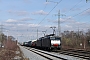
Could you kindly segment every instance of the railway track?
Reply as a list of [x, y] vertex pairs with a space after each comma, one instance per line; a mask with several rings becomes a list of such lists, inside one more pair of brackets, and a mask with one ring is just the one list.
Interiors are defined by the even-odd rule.
[[53, 54], [51, 54], [47, 52], [42, 51], [37, 49], [25, 47], [27, 49], [30, 51], [31, 51], [45, 58], [49, 60], [69, 60], [55, 55]]
[[90, 60], [90, 51], [79, 50], [75, 50], [70, 49], [66, 50], [57, 50], [53, 52], [66, 55], [77, 57], [82, 58], [88, 60]]
[[[89, 57], [89, 55], [82, 55], [80, 51], [80, 53], [75, 53], [75, 51], [73, 50], [67, 50], [69, 51], [65, 50], [59, 50], [56, 52], [57, 51], [53, 52], [49, 52], [36, 49], [35, 48], [25, 47], [26, 49], [39, 55], [47, 59], [48, 60], [90, 60]], [[74, 52], [73, 53], [73, 51], [74, 51]]]
[[27, 49], [43, 57], [49, 60], [67, 60], [69, 59], [62, 58], [53, 54], [48, 53], [37, 49], [25, 47]]
[[90, 60], [90, 51], [76, 50], [70, 50], [72, 49], [66, 50], [58, 50], [51, 52], [44, 51], [33, 48], [28, 47], [24, 47], [30, 51], [35, 53], [49, 60], [68, 60], [70, 59], [58, 56], [59, 55], [63, 54], [61, 55], [66, 56], [64, 55], [75, 57], [78, 59], [79, 57], [79, 60], [82, 59], [86, 60]]

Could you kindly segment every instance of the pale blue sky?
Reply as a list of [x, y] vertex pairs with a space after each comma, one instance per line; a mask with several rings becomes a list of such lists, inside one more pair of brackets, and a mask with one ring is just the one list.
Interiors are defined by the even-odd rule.
[[[57, 24], [58, 18], [59, 17], [54, 15], [58, 14], [59, 9], [60, 11], [60, 13], [66, 16], [60, 16], [61, 18], [60, 17], [61, 25], [60, 23], [61, 27], [61, 30], [62, 32], [68, 30], [73, 30], [77, 31], [79, 27], [80, 30], [87, 31], [85, 30], [90, 29], [90, 6], [89, 8], [90, 4], [90, 1], [88, 0], [87, 4], [86, 1], [87, 0], [48, 0], [48, 2], [45, 1], [47, 0], [0, 0], [0, 25], [3, 24], [3, 29], [4, 27], [3, 32], [7, 35], [11, 35], [13, 36], [20, 41], [27, 41], [32, 39], [36, 39], [37, 37], [37, 28], [39, 32], [39, 37], [43, 36], [42, 30], [43, 31], [47, 31], [46, 34], [48, 34], [52, 33], [52, 29], [49, 27], [54, 26], [56, 26], [57, 28], [58, 22]], [[56, 27], [56, 31], [57, 33], [57, 29]], [[5, 31], [8, 30], [8, 32]]]

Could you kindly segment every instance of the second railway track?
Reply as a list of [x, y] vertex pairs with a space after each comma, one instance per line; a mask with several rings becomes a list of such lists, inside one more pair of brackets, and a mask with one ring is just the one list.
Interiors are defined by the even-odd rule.
[[90, 51], [77, 50], [60, 50], [56, 51], [53, 52], [66, 55], [77, 57], [82, 58], [88, 60], [90, 60]]

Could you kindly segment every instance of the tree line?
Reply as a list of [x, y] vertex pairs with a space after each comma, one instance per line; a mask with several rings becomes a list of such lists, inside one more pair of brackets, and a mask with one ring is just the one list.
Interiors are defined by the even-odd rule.
[[62, 47], [67, 48], [75, 48], [86, 49], [90, 49], [90, 29], [88, 29], [87, 32], [81, 31], [77, 30], [79, 31], [64, 31], [62, 34]]

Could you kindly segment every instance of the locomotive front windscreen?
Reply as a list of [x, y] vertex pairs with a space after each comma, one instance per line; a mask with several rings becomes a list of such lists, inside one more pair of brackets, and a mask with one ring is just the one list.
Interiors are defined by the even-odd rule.
[[59, 37], [50, 37], [50, 40], [61, 40], [61, 38]]

